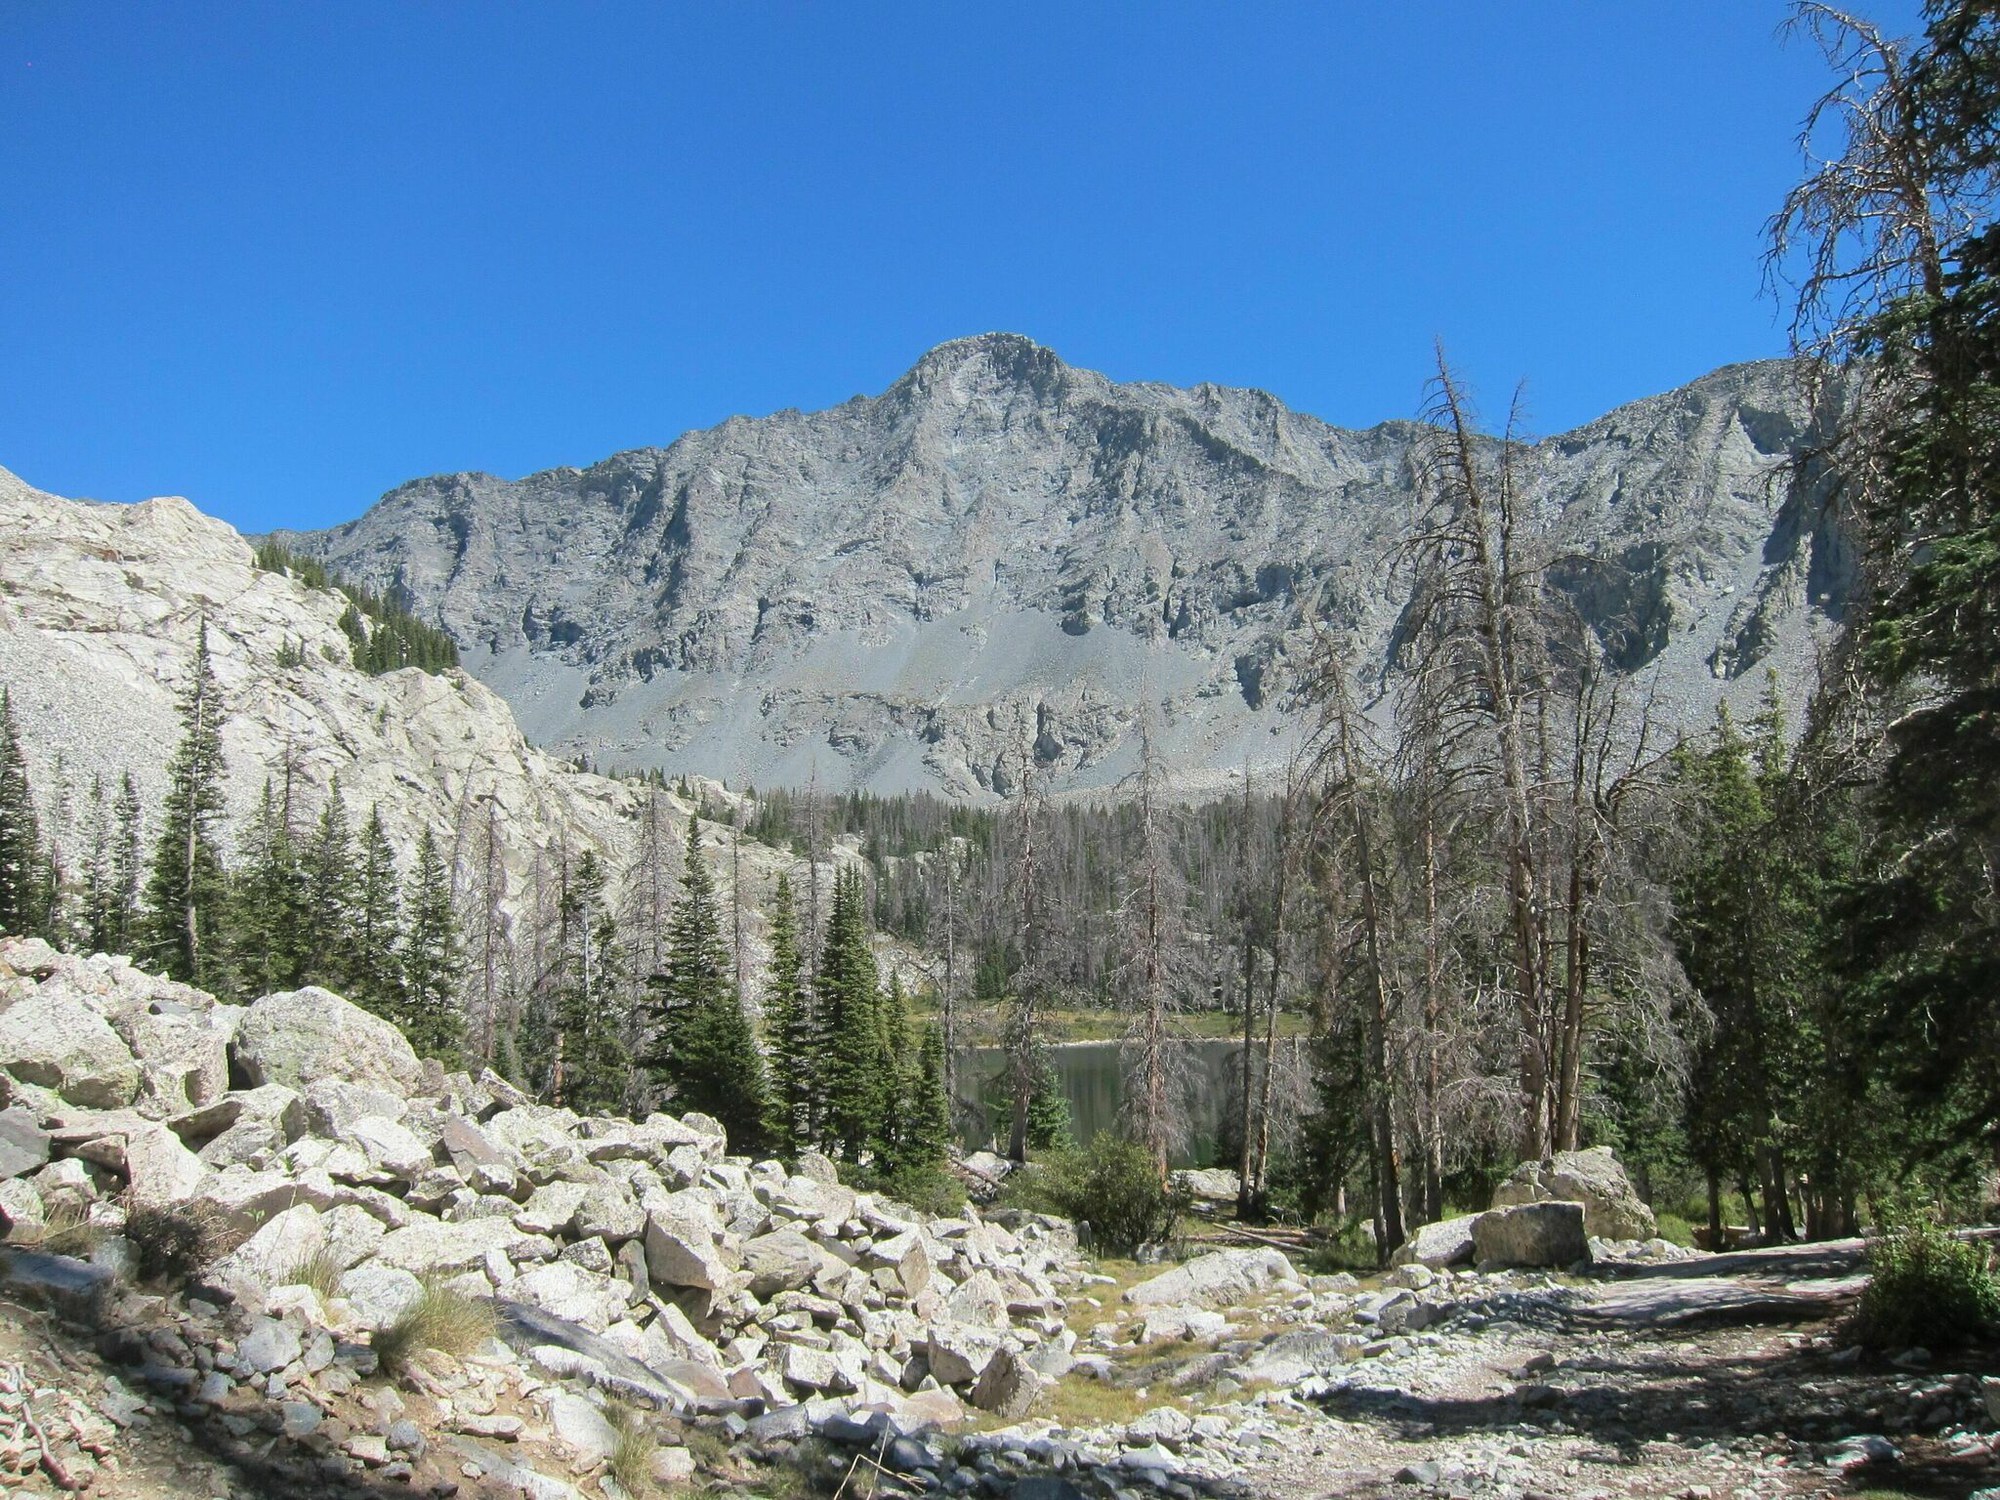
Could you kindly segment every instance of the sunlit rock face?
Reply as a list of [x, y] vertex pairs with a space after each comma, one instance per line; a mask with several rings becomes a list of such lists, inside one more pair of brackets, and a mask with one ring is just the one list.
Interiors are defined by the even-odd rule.
[[[1294, 741], [1287, 686], [1319, 612], [1383, 660], [1402, 595], [1397, 548], [1413, 527], [1415, 423], [1339, 430], [1255, 390], [1112, 383], [1019, 336], [992, 334], [939, 346], [885, 392], [821, 412], [734, 419], [671, 444], [511, 481], [474, 473], [417, 480], [392, 492], [354, 523], [287, 539], [352, 578], [395, 591], [458, 638], [471, 671], [510, 701], [532, 741], [606, 764], [692, 770], [730, 780], [1007, 796], [1032, 766], [1058, 791], [1110, 787], [1134, 767], [1138, 716], [1156, 709], [1166, 757], [1189, 790], [1282, 762]], [[1657, 713], [1676, 727], [1706, 722], [1719, 695], [1755, 696], [1769, 666], [1795, 680], [1846, 597], [1850, 564], [1803, 454], [1817, 427], [1790, 365], [1735, 365], [1532, 446], [1521, 457], [1522, 488], [1559, 545], [1555, 574], [1623, 669], [1654, 680]]]

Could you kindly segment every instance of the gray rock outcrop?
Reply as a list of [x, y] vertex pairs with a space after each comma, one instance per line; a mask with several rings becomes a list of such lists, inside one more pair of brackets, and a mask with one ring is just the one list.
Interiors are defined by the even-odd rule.
[[[819, 780], [890, 792], [920, 785], [967, 797], [1006, 795], [1029, 746], [1052, 787], [1109, 788], [1133, 767], [1139, 705], [1164, 704], [1156, 746], [1195, 787], [1285, 758], [1285, 670], [1310, 641], [1306, 610], [1320, 602], [1380, 660], [1395, 624], [1388, 557], [1411, 520], [1414, 422], [1338, 430], [1257, 390], [1113, 383], [1018, 335], [989, 334], [940, 345], [882, 394], [823, 411], [734, 419], [671, 443], [515, 480], [465, 473], [411, 481], [343, 527], [287, 539], [377, 589], [397, 591], [457, 638], [470, 670], [511, 700], [536, 742], [625, 764], [690, 769], [763, 786]], [[1792, 492], [1787, 464], [1813, 437], [1814, 420], [1789, 365], [1735, 365], [1527, 448], [1520, 475], [1569, 557], [1557, 577], [1623, 667], [1658, 669], [1658, 710], [1685, 725], [1706, 725], [1726, 684], [1754, 698], [1761, 664], [1802, 671], [1815, 629], [1843, 608], [1849, 557], [1812, 495]]]
[[1549, 1163], [1523, 1162], [1494, 1192], [1491, 1205], [1496, 1208], [1552, 1200], [1580, 1202], [1585, 1206], [1585, 1227], [1590, 1236], [1613, 1241], [1644, 1241], [1654, 1238], [1658, 1230], [1653, 1212], [1639, 1196], [1609, 1145], [1556, 1154]]
[[1481, 1266], [1563, 1268], [1590, 1260], [1591, 1253], [1584, 1227], [1584, 1205], [1575, 1202], [1541, 1201], [1488, 1211], [1476, 1217], [1472, 1226], [1476, 1257]]

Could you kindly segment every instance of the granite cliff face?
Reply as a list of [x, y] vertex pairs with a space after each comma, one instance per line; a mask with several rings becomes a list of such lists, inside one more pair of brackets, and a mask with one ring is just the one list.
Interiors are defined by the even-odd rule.
[[[1293, 727], [1280, 701], [1316, 601], [1380, 652], [1397, 607], [1390, 558], [1412, 520], [1411, 423], [1341, 431], [1253, 390], [1112, 383], [1019, 336], [993, 334], [941, 345], [885, 393], [820, 412], [732, 420], [672, 443], [510, 481], [471, 473], [413, 481], [346, 526], [285, 539], [359, 581], [397, 592], [459, 639], [469, 669], [509, 701], [535, 743], [617, 766], [662, 766], [761, 784], [821, 782], [890, 791], [922, 785], [973, 798], [1009, 792], [1027, 745], [1058, 788], [1108, 787], [1131, 769], [1140, 706], [1158, 704], [1170, 762], [1191, 789], [1284, 757]], [[1790, 467], [1813, 427], [1787, 365], [1737, 365], [1534, 446], [1527, 466], [1546, 519], [1571, 557], [1562, 578], [1627, 669], [1657, 673], [1662, 702], [1683, 722], [1705, 721], [1721, 691], [1755, 692], [1764, 662], [1795, 675], [1809, 654], [1815, 623], [1840, 611], [1848, 564]]]
[[[198, 626], [206, 618], [211, 659], [223, 703], [228, 838], [243, 830], [265, 784], [291, 788], [295, 828], [311, 825], [336, 779], [356, 828], [374, 805], [407, 864], [421, 829], [430, 829], [452, 865], [469, 931], [489, 902], [500, 918], [495, 963], [519, 963], [537, 912], [548, 905], [561, 861], [594, 848], [628, 900], [653, 899], [634, 874], [649, 819], [669, 859], [663, 875], [670, 893], [691, 804], [673, 792], [579, 771], [526, 742], [503, 698], [461, 670], [432, 675], [410, 668], [373, 677], [357, 669], [339, 623], [344, 597], [256, 567], [251, 546], [229, 526], [176, 497], [123, 506], [68, 500], [34, 490], [3, 469], [0, 476], [0, 684], [8, 689], [44, 825], [74, 869], [95, 835], [89, 793], [94, 776], [114, 795], [121, 774], [132, 773], [154, 832], [169, 757], [180, 735], [175, 696], [190, 674]], [[763, 953], [760, 908], [788, 857], [746, 838], [741, 857], [752, 956]], [[734, 864], [727, 828], [704, 827], [706, 855], [726, 881]]]

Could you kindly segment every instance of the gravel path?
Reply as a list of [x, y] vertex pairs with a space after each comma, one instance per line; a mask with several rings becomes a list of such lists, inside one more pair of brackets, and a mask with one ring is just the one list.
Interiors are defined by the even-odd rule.
[[1884, 1482], [1915, 1493], [1963, 1497], [2000, 1479], [1984, 1430], [1994, 1426], [1979, 1396], [1978, 1376], [1991, 1368], [1990, 1357], [1901, 1368], [1842, 1346], [1838, 1325], [1860, 1283], [1862, 1244], [1849, 1241], [1803, 1248], [1748, 1252], [1673, 1265], [1624, 1268], [1602, 1283], [1510, 1293], [1476, 1316], [1411, 1341], [1408, 1351], [1365, 1362], [1312, 1401], [1316, 1413], [1299, 1421], [1296, 1442], [1274, 1446], [1240, 1476], [1251, 1492], [1293, 1500], [1396, 1494], [1727, 1497], [1731, 1500], [1847, 1492]]

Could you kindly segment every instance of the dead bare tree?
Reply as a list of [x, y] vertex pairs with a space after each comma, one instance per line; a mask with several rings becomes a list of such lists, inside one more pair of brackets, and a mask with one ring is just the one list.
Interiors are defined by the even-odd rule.
[[1125, 890], [1120, 913], [1126, 948], [1115, 979], [1132, 1015], [1125, 1046], [1126, 1110], [1136, 1139], [1151, 1155], [1163, 1182], [1166, 1178], [1171, 1151], [1181, 1142], [1186, 1122], [1179, 1095], [1185, 1083], [1175, 1055], [1174, 1015], [1178, 1011], [1186, 894], [1171, 849], [1171, 811], [1149, 718], [1142, 717], [1139, 727], [1140, 766], [1120, 786], [1135, 806], [1135, 843], [1124, 863]]

